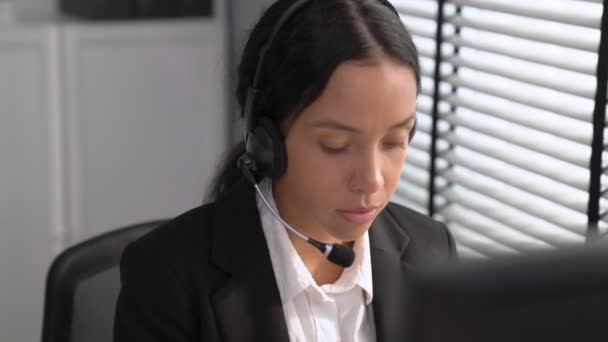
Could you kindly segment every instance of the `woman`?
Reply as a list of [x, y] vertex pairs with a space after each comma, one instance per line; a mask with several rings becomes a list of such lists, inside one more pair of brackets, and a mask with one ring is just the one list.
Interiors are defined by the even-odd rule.
[[247, 127], [246, 142], [238, 145], [228, 158], [212, 189], [213, 201], [180, 216], [127, 247], [121, 265], [122, 286], [115, 320], [115, 341], [402, 341], [408, 333], [403, 325], [407, 300], [404, 290], [407, 266], [444, 258], [453, 253], [454, 245], [445, 225], [388, 201], [396, 189], [415, 125], [415, 102], [420, 83], [418, 56], [410, 36], [390, 3], [378, 0], [280, 0], [271, 5], [254, 28], [245, 47], [239, 69], [237, 95]]

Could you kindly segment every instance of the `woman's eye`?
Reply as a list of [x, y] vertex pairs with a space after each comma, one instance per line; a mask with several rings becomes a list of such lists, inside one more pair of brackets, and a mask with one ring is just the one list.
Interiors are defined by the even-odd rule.
[[401, 148], [405, 148], [406, 144], [404, 142], [398, 141], [400, 142], [388, 142], [384, 143], [385, 148], [390, 149]]
[[348, 145], [341, 147], [332, 147], [321, 144], [321, 146], [324, 151], [325, 152], [329, 154], [338, 154], [342, 153], [346, 151], [348, 147]]

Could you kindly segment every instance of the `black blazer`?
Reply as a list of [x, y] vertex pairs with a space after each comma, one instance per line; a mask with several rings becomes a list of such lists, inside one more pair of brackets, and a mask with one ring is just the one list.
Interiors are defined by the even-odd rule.
[[[255, 200], [254, 190], [248, 183], [240, 182], [222, 199], [192, 210], [172, 220], [128, 246], [123, 255], [120, 266], [122, 285], [117, 305], [114, 330], [114, 342], [132, 342], [136, 341], [157, 342], [164, 341], [185, 342], [203, 341], [207, 342], [288, 341], [288, 334], [278, 288], [276, 283]], [[426, 262], [445, 258], [454, 252], [454, 242], [444, 225], [404, 207], [391, 203], [376, 218], [369, 231], [374, 295], [373, 302], [377, 341], [401, 341], [405, 339], [407, 295], [404, 290], [408, 268]]]

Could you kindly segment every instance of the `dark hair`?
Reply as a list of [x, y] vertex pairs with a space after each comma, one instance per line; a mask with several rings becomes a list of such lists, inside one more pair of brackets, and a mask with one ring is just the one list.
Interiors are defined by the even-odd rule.
[[[297, 115], [320, 96], [335, 69], [343, 62], [351, 60], [365, 60], [384, 55], [389, 56], [398, 63], [411, 67], [416, 77], [417, 86], [420, 90], [420, 70], [417, 51], [407, 30], [397, 15], [381, 0], [312, 0], [294, 14], [278, 33], [267, 53], [260, 75], [261, 90], [256, 98], [254, 110], [256, 117], [266, 116], [279, 124], [292, 115]], [[236, 96], [241, 109], [245, 103], [247, 88], [252, 84], [260, 49], [281, 16], [296, 0], [278, 0], [268, 8], [253, 29], [245, 46], [238, 70]], [[220, 197], [243, 177], [236, 165], [238, 157], [245, 152], [244, 142], [240, 142], [232, 149], [213, 182], [210, 194], [211, 199]]]

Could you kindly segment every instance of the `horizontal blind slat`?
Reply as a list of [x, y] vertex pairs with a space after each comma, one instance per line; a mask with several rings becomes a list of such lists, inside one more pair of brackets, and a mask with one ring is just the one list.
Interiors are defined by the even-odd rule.
[[473, 61], [457, 56], [454, 56], [445, 58], [445, 62], [457, 67], [463, 67], [482, 72], [499, 76], [510, 79], [543, 87], [557, 91], [593, 100], [595, 96], [595, 86], [590, 85], [586, 86], [578, 84], [564, 84], [563, 77], [557, 78], [557, 76], [553, 78], [540, 78], [534, 75], [515, 71], [488, 64], [483, 61]]
[[466, 226], [461, 225], [455, 222], [450, 222], [450, 230], [456, 241], [471, 247], [480, 252], [481, 254], [490, 256], [506, 254], [513, 254], [519, 252], [502, 244], [498, 241], [493, 240], [484, 234], [470, 229]]
[[444, 210], [442, 210], [440, 214], [448, 223], [455, 222], [470, 229], [485, 235], [494, 240], [514, 250], [521, 252], [529, 252], [553, 246], [535, 236], [531, 236], [521, 231], [509, 226], [503, 224], [474, 211], [457, 204], [452, 204]]
[[601, 19], [599, 14], [595, 16], [581, 13], [573, 13], [556, 11], [549, 8], [537, 8], [530, 6], [537, 4], [534, 2], [527, 2], [523, 3], [513, 2], [501, 2], [493, 0], [451, 0], [450, 2], [456, 5], [471, 7], [484, 10], [488, 10], [501, 13], [506, 13], [514, 15], [550, 21], [566, 24], [584, 27], [599, 29]]
[[419, 28], [415, 26], [411, 26], [407, 27], [410, 34], [428, 39], [435, 39], [436, 35], [435, 33], [430, 31]]
[[461, 47], [465, 47], [491, 53], [518, 59], [526, 61], [550, 66], [591, 76], [595, 76], [596, 70], [596, 66], [584, 63], [579, 63], [575, 60], [563, 60], [553, 56], [545, 56], [540, 54], [536, 51], [519, 50], [496, 45], [492, 45], [482, 42], [475, 41], [470, 39], [458, 36], [453, 36], [446, 38], [446, 42]]
[[490, 156], [537, 174], [551, 178], [562, 183], [584, 191], [588, 191], [588, 179], [585, 175], [570, 173], [564, 173], [557, 169], [539, 163], [537, 158], [533, 155], [530, 156], [510, 154], [500, 150], [495, 149], [490, 146], [464, 138], [456, 134], [449, 134], [442, 137], [455, 146], [461, 146], [476, 152]]
[[434, 71], [433, 67], [425, 65], [426, 64], [421, 64], [421, 72], [422, 76], [424, 76], [432, 78], [434, 75]]
[[450, 181], [459, 185], [484, 197], [491, 198], [519, 211], [551, 223], [556, 226], [560, 226], [567, 230], [571, 231], [572, 233], [584, 235], [586, 224], [575, 220], [564, 214], [544, 209], [537, 205], [539, 199], [531, 198], [525, 198], [520, 195], [504, 192], [483, 183], [476, 179], [460, 176], [452, 170], [441, 175]]
[[[500, 164], [496, 163], [484, 162], [477, 160], [473, 162], [469, 159], [460, 157], [455, 153], [451, 152], [442, 157], [455, 164], [492, 178], [514, 187], [541, 197], [582, 213], [585, 213], [587, 209], [587, 197], [574, 194], [575, 190], [560, 189], [554, 184], [539, 184], [539, 181], [533, 177], [520, 177], [505, 173]], [[585, 194], [581, 190], [580, 195]]]
[[547, 155], [552, 157], [584, 168], [588, 167], [590, 160], [590, 155], [582, 155], [572, 154], [558, 146], [554, 145], [543, 139], [537, 139], [536, 136], [526, 135], [517, 135], [513, 134], [509, 131], [498, 130], [493, 127], [489, 127], [481, 120], [468, 119], [456, 114], [451, 115], [444, 115], [443, 119], [454, 125], [467, 128], [524, 148], [538, 153]]
[[555, 120], [550, 124], [539, 121], [534, 117], [529, 115], [528, 116], [520, 115], [511, 111], [503, 109], [499, 107], [494, 107], [466, 99], [458, 95], [451, 95], [441, 99], [453, 106], [465, 108], [518, 124], [547, 133], [562, 137], [571, 141], [586, 145], [591, 145], [591, 134], [579, 134], [574, 130], [568, 128], [568, 123], [561, 124], [559, 120]]
[[398, 184], [397, 188], [393, 196], [397, 199], [402, 198], [414, 203], [421, 208], [425, 208], [427, 204], [428, 200], [428, 193], [426, 188], [408, 182], [404, 180]]
[[[583, 242], [585, 237], [570, 230], [563, 228], [555, 227], [555, 229], [543, 228], [531, 217], [526, 217], [520, 213], [513, 213], [512, 210], [506, 210], [491, 204], [487, 201], [479, 201], [471, 200], [471, 195], [470, 191], [465, 195], [450, 189], [440, 195], [451, 201], [499, 222], [509, 226], [527, 235], [556, 247], [566, 247], [578, 242]], [[580, 230], [581, 227], [575, 227], [575, 230]]]
[[418, 149], [418, 148], [410, 146], [408, 148], [408, 152], [406, 164], [405, 168], [410, 165], [413, 165], [421, 169], [428, 170], [430, 166], [430, 157], [427, 151]]
[[420, 131], [430, 135], [432, 130], [432, 120], [431, 115], [432, 109], [430, 105], [424, 104], [417, 104], [417, 112], [418, 114], [416, 120], [416, 132]]
[[427, 188], [429, 181], [429, 175], [427, 170], [420, 168], [414, 165], [407, 165], [403, 170], [401, 174], [401, 178], [413, 184], [415, 184], [422, 188]]
[[540, 99], [533, 94], [525, 94], [517, 93], [513, 91], [487, 83], [476, 82], [455, 75], [446, 77], [444, 80], [452, 85], [469, 89], [515, 102], [564, 116], [570, 118], [579, 120], [585, 122], [590, 122], [592, 113], [589, 111], [578, 108], [568, 108], [567, 104]]
[[396, 10], [401, 14], [409, 15], [429, 20], [436, 20], [436, 12], [425, 8], [417, 7], [412, 6], [407, 3], [401, 3], [397, 4], [393, 4]]
[[[430, 105], [426, 104], [417, 104], [416, 110], [419, 114], [420, 113], [427, 115], [432, 115], [432, 108]], [[426, 132], [430, 132], [431, 131], [425, 128], [427, 127], [423, 127], [417, 123], [417, 129], [419, 128]]]
[[420, 56], [432, 59], [435, 59], [435, 52], [432, 50], [424, 47], [418, 46], [417, 48]]
[[415, 136], [412, 140], [409, 145], [419, 150], [427, 152], [430, 151], [431, 141], [431, 139], [429, 135], [424, 132], [420, 131], [422, 132], [417, 132]]
[[458, 27], [475, 29], [502, 34], [515, 37], [542, 42], [575, 49], [592, 52], [596, 52], [600, 43], [589, 40], [577, 39], [573, 39], [562, 37], [544, 32], [530, 30], [499, 24], [477, 20], [473, 20], [459, 16], [453, 16], [446, 21]]

